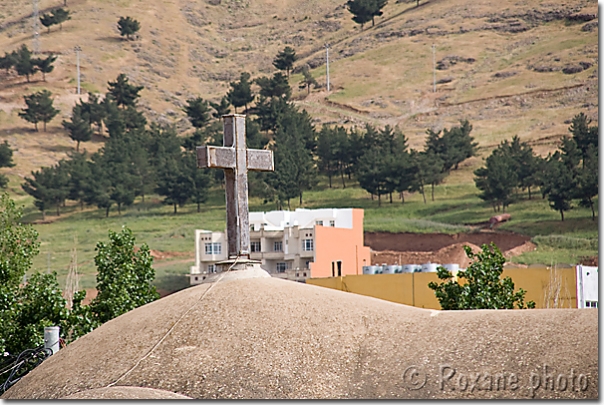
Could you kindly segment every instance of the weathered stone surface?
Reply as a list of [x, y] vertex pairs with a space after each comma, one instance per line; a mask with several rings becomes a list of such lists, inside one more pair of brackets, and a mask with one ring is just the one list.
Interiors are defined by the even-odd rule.
[[598, 317], [596, 309], [435, 311], [415, 308], [350, 293], [272, 278], [240, 278], [192, 287], [139, 308], [108, 322], [49, 358], [5, 393], [2, 399], [88, 397], [101, 388], [141, 387], [167, 391], [195, 398], [578, 398], [598, 398]]
[[120, 386], [120, 387], [101, 388], [78, 392], [62, 399], [161, 399], [165, 400], [184, 399], [190, 399], [192, 398], [171, 392], [149, 388]]

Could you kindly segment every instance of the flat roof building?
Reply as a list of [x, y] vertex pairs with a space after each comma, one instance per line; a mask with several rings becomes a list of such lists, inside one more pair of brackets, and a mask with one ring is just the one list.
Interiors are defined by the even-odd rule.
[[[298, 209], [291, 211], [249, 212], [250, 232], [250, 259], [261, 261], [261, 267], [275, 277], [299, 281], [312, 277], [326, 277], [362, 274], [362, 267], [370, 264], [370, 248], [364, 246], [363, 225], [364, 210], [360, 209], [341, 208], [311, 209]], [[206, 275], [217, 271], [216, 263], [227, 258], [227, 241], [225, 232], [215, 232], [204, 230], [195, 230], [196, 261], [190, 270], [191, 284], [197, 284], [203, 281]]]

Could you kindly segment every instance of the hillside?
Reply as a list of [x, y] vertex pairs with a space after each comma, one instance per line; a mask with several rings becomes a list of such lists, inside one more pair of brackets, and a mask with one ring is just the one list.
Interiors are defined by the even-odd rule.
[[[598, 6], [596, 1], [548, 2], [432, 0], [419, 3], [390, 0], [373, 28], [368, 23], [363, 30], [353, 23], [341, 0], [209, 0], [194, 2], [183, 0], [67, 0], [72, 19], [48, 33], [43, 26], [39, 33], [40, 51], [60, 55], [54, 72], [48, 75], [46, 84], [38, 74], [30, 84], [21, 77], [0, 74], [0, 141], [6, 139], [16, 149], [14, 169], [5, 169], [15, 188], [30, 171], [64, 157], [76, 145], [67, 136], [59, 122], [69, 116], [76, 99], [75, 45], [81, 46], [82, 87], [87, 92], [106, 92], [107, 83], [123, 71], [136, 84], [145, 86], [140, 103], [150, 121], [176, 124], [182, 132], [191, 129], [181, 108], [189, 97], [199, 96], [217, 101], [243, 70], [258, 76], [273, 73], [272, 57], [287, 44], [295, 48], [300, 58], [296, 66], [307, 63], [320, 83], [325, 84], [324, 43], [330, 43], [330, 94], [324, 87], [307, 94], [296, 86], [302, 75], [294, 74], [291, 81], [296, 101], [315, 118], [316, 123], [398, 125], [409, 138], [411, 147], [422, 147], [426, 128], [450, 127], [464, 117], [471, 121], [483, 155], [501, 141], [518, 134], [522, 140], [528, 140], [541, 155], [555, 148], [557, 139], [567, 133], [569, 119], [582, 110], [597, 122], [598, 100], [598, 32], [596, 15]], [[32, 22], [30, 4], [24, 9], [22, 0], [4, 0], [0, 6], [0, 49], [10, 52], [25, 43], [32, 49]], [[52, 91], [61, 113], [49, 124], [49, 133], [36, 133], [16, 114], [24, 105], [22, 96], [45, 87]], [[115, 25], [119, 17], [128, 15], [141, 21], [140, 39], [133, 41], [122, 40]], [[471, 182], [471, 170], [482, 163], [480, 157], [468, 160], [447, 182]], [[39, 0], [40, 14], [62, 4], [62, 0]], [[435, 77], [438, 84], [433, 93], [432, 44], [437, 65]], [[91, 152], [102, 145], [102, 138], [83, 146]]]

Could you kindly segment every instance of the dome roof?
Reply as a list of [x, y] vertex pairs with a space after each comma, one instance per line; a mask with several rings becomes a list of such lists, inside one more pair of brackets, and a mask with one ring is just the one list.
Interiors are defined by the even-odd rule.
[[2, 399], [115, 398], [171, 398], [172, 393], [193, 398], [531, 398], [598, 398], [598, 332], [597, 309], [436, 311], [421, 309], [345, 292], [273, 278], [233, 278], [191, 287], [129, 312], [108, 322], [49, 358], [5, 393]]

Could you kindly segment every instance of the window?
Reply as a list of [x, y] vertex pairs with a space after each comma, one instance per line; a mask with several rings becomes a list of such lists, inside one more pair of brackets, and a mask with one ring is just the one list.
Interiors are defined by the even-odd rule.
[[307, 277], [307, 273], [305, 271], [303, 274], [303, 277]]
[[207, 272], [210, 273], [215, 273], [216, 271], [216, 265], [214, 264], [209, 264], [207, 267]]
[[277, 272], [282, 273], [284, 273], [287, 268], [287, 264], [284, 262], [278, 262], [276, 265]]
[[250, 245], [251, 252], [260, 252], [261, 250], [261, 245], [260, 241], [252, 241], [251, 240]]
[[598, 301], [586, 301], [585, 303], [585, 307], [588, 308], [598, 308]]
[[302, 242], [303, 251], [313, 251], [314, 249], [313, 244], [313, 240], [311, 239], [303, 239]]
[[314, 223], [317, 225], [321, 226], [323, 225], [323, 221], [322, 220], [318, 220]]
[[213, 254], [216, 255], [221, 254], [221, 243], [217, 242], [213, 242], [215, 243], [205, 243], [205, 254], [209, 254], [209, 255]]
[[282, 252], [283, 250], [283, 245], [282, 241], [275, 241], [274, 244], [274, 251], [277, 252]]
[[335, 220], [330, 220], [330, 227], [335, 227]]

